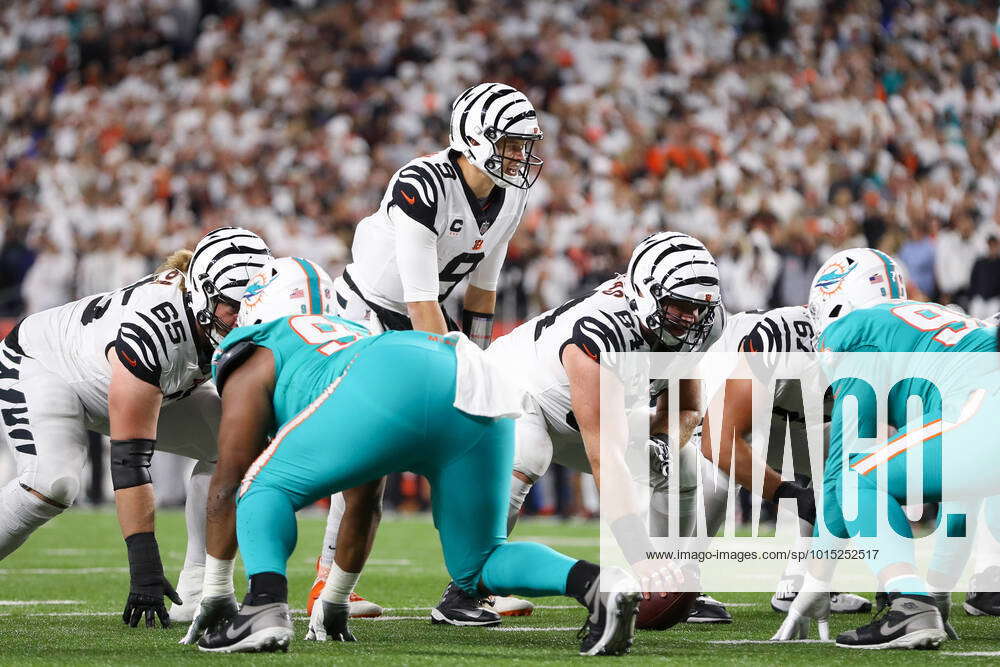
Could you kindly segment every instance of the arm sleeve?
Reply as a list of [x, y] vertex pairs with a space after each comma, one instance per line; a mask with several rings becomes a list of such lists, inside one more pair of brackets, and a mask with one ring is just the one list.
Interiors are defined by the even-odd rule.
[[470, 275], [470, 285], [489, 291], [496, 291], [500, 272], [507, 253], [508, 242], [504, 242], [489, 253]]
[[437, 254], [437, 234], [408, 216], [396, 207], [390, 209], [389, 215], [395, 227], [395, 247], [397, 263], [403, 290], [404, 302], [424, 301], [437, 301], [439, 294], [438, 261]]

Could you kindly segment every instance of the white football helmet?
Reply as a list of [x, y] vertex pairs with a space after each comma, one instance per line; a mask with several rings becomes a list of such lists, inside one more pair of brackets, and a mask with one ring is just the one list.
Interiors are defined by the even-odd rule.
[[[457, 97], [452, 106], [450, 129], [450, 148], [461, 153], [475, 166], [487, 174], [496, 185], [503, 188], [511, 186], [526, 189], [532, 187], [540, 172], [543, 161], [533, 153], [535, 143], [543, 138], [534, 108], [525, 95], [509, 85], [497, 83], [483, 83], [469, 88]], [[515, 142], [522, 147], [520, 158], [504, 157], [503, 148], [509, 142]]]
[[312, 261], [296, 257], [271, 258], [270, 260], [251, 277], [244, 291], [237, 320], [237, 326], [246, 326], [268, 322], [275, 319], [300, 314], [334, 314], [334, 294], [333, 281], [321, 267]]
[[811, 284], [808, 308], [817, 339], [834, 319], [841, 317], [856, 309], [870, 307], [889, 300], [907, 298], [904, 276], [897, 262], [887, 254], [871, 248], [855, 248], [841, 251], [830, 257], [817, 272]]
[[197, 320], [211, 342], [217, 346], [231, 329], [215, 316], [216, 305], [221, 302], [237, 308], [252, 274], [262, 267], [270, 256], [270, 249], [259, 236], [248, 230], [235, 227], [225, 227], [214, 230], [201, 239], [195, 248], [186, 274], [186, 284], [190, 294], [192, 308]]
[[[711, 254], [700, 241], [688, 235], [675, 232], [660, 232], [647, 237], [636, 246], [628, 265], [624, 287], [629, 307], [636, 314], [643, 329], [671, 350], [686, 351], [693, 350], [707, 339], [716, 317], [716, 312], [721, 302], [718, 268]], [[672, 305], [689, 310], [694, 317], [691, 322], [668, 311]]]

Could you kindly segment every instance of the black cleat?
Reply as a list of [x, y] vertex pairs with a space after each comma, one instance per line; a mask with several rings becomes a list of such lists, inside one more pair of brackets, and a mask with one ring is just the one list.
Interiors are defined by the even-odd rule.
[[470, 626], [489, 627], [499, 625], [501, 621], [501, 616], [494, 611], [482, 607], [487, 598], [475, 598], [461, 590], [454, 582], [450, 582], [446, 588], [438, 605], [431, 610], [431, 620], [433, 624], [448, 624], [458, 626]]
[[[585, 656], [600, 655], [622, 655], [628, 652], [634, 640], [636, 619], [641, 595], [631, 577], [619, 568], [602, 568], [599, 581], [594, 581], [584, 599], [589, 611], [588, 616], [577, 637], [581, 640], [580, 654]], [[601, 591], [601, 580], [609, 590], [605, 592]]]
[[894, 593], [887, 596], [888, 605], [882, 607], [870, 624], [841, 634], [836, 639], [837, 646], [849, 648], [872, 649], [937, 649], [947, 636], [940, 612], [932, 597], [921, 595], [906, 595]]
[[276, 602], [253, 606], [244, 604], [235, 618], [215, 633], [205, 634], [197, 644], [202, 651], [217, 652], [287, 652], [293, 633], [292, 621], [286, 603]]
[[727, 624], [732, 623], [732, 617], [723, 604], [710, 596], [703, 594], [699, 594], [689, 615], [685, 621], [687, 623], [714, 624]]
[[974, 616], [1000, 616], [1000, 567], [996, 566], [987, 567], [983, 572], [975, 574], [970, 583], [970, 590], [966, 597], [963, 607], [967, 614]]

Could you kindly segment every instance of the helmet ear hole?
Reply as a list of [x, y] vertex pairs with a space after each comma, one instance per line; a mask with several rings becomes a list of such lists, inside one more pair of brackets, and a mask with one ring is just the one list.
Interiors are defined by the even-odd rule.
[[842, 309], [842, 304], [836, 304], [831, 310], [829, 316], [830, 318], [834, 318], [838, 317]]

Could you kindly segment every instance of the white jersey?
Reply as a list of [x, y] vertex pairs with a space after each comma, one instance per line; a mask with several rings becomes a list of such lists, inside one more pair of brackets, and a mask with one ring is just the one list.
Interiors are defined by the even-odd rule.
[[28, 316], [6, 338], [6, 345], [15, 352], [33, 358], [48, 370], [67, 382], [80, 399], [90, 420], [99, 422], [108, 419], [108, 394], [111, 373], [106, 354], [113, 348], [124, 367], [140, 379], [160, 388], [166, 404], [184, 397], [210, 378], [211, 350], [197, 342], [195, 317], [180, 286], [182, 274], [175, 269], [144, 277], [135, 283], [111, 292], [89, 296], [77, 301]]
[[[548, 423], [562, 434], [579, 432], [577, 421], [572, 412], [569, 379], [561, 361], [562, 353], [567, 345], [575, 345], [594, 360], [614, 364], [614, 356], [624, 352], [650, 351], [651, 345], [640, 328], [638, 319], [628, 307], [623, 289], [623, 277], [616, 276], [597, 287], [591, 294], [571, 300], [528, 321], [493, 342], [487, 351], [494, 361], [513, 372], [540, 408]], [[718, 336], [710, 334], [704, 345], [694, 351], [702, 351]], [[718, 322], [712, 329], [722, 329]]]
[[[722, 336], [710, 351], [732, 352], [743, 351], [757, 354], [750, 357], [751, 368], [761, 381], [769, 382], [775, 362], [773, 355], [788, 352], [813, 352], [813, 328], [805, 306], [789, 306], [766, 311], [754, 311], [739, 313], [730, 317]], [[809, 475], [805, 417], [801, 386], [797, 383], [780, 380], [775, 383], [772, 414], [780, 419], [773, 419], [769, 442], [784, 443], [787, 433], [791, 440], [793, 461], [797, 464], [795, 473]], [[783, 447], [770, 447], [765, 456], [768, 465], [777, 469], [783, 466]]]
[[360, 222], [356, 230], [352, 248], [352, 263], [345, 268], [344, 279], [361, 297], [377, 306], [405, 315], [407, 311], [395, 250], [395, 228], [389, 212], [395, 206], [407, 216], [437, 234], [439, 301], [443, 301], [463, 278], [474, 271], [478, 264], [494, 250], [506, 245], [514, 233], [526, 206], [527, 190], [495, 187], [486, 201], [480, 204], [462, 178], [457, 164], [458, 152], [446, 150], [411, 160], [393, 175], [377, 211]]

